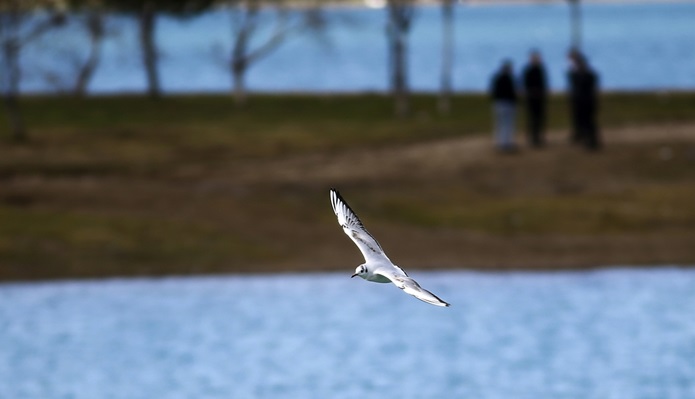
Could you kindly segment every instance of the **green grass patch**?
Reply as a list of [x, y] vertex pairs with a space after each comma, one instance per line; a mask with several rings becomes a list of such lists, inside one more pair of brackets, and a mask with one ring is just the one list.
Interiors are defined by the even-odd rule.
[[0, 207], [0, 264], [6, 265], [0, 271], [0, 279], [19, 274], [29, 279], [52, 278], [64, 276], [81, 277], [95, 277], [108, 275], [190, 274], [204, 272], [222, 272], [236, 267], [235, 262], [267, 260], [278, 256], [273, 249], [262, 245], [247, 238], [194, 220], [175, 221], [154, 217], [120, 217], [73, 212], [60, 212], [6, 207]]

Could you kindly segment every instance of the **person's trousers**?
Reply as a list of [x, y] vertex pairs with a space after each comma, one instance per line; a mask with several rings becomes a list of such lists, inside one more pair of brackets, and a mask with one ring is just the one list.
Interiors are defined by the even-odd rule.
[[516, 108], [514, 102], [502, 101], [495, 101], [493, 106], [494, 110], [495, 126], [495, 141], [497, 146], [502, 149], [514, 147], [514, 139]]

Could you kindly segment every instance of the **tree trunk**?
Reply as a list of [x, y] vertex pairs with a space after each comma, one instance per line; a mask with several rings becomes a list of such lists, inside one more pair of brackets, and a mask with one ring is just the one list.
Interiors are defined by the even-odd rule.
[[146, 74], [148, 89], [148, 93], [151, 98], [159, 98], [161, 95], [161, 91], [157, 64], [158, 62], [158, 55], [154, 37], [156, 17], [156, 11], [153, 2], [146, 2], [143, 7], [140, 17], [140, 37], [143, 55], [143, 62]]
[[232, 62], [233, 64], [232, 70], [233, 86], [233, 93], [235, 104], [238, 106], [243, 106], [246, 102], [247, 98], [245, 85], [246, 63], [242, 60], [236, 61], [236, 60]]
[[41, 13], [33, 13], [27, 5], [20, 0], [1, 1], [0, 24], [0, 51], [2, 58], [0, 65], [0, 88], [7, 113], [13, 141], [25, 142], [28, 138], [21, 113], [19, 101], [21, 68], [19, 60], [22, 47], [45, 33], [54, 27], [63, 23], [65, 19], [63, 14], [60, 10], [50, 13], [36, 23], [32, 23], [32, 16]]
[[232, 75], [233, 89], [233, 96], [236, 106], [243, 106], [246, 102], [246, 94], [245, 79], [248, 63], [248, 56], [247, 52], [248, 40], [253, 29], [253, 24], [248, 23], [248, 19], [238, 27], [234, 41], [230, 59], [230, 67]]
[[397, 117], [405, 117], [410, 111], [409, 91], [407, 73], [408, 68], [407, 61], [407, 36], [410, 26], [413, 10], [409, 0], [390, 0], [388, 4], [389, 10], [389, 19], [387, 29], [387, 34], [389, 53], [389, 63], [392, 95], [394, 100], [394, 109]]
[[90, 51], [87, 60], [81, 67], [78, 73], [74, 88], [74, 94], [79, 97], [85, 96], [88, 85], [100, 61], [101, 55], [101, 47], [105, 31], [104, 32], [103, 10], [99, 9], [91, 9], [87, 17], [87, 29], [89, 33], [90, 41]]
[[2, 55], [3, 55], [2, 69], [0, 72], [1, 86], [3, 94], [5, 107], [9, 121], [12, 140], [16, 142], [25, 142], [28, 138], [22, 116], [18, 98], [19, 94], [20, 70], [19, 60], [20, 46], [18, 35], [21, 15], [16, 2], [11, 4], [16, 7], [10, 9], [3, 17], [0, 21], [4, 26], [0, 27], [3, 31]]
[[396, 37], [393, 43], [393, 61], [394, 65], [393, 76], [393, 90], [395, 105], [395, 112], [398, 117], [403, 117], [407, 115], [409, 111], [409, 93], [407, 85], [407, 71], [406, 44], [404, 34], [401, 32], [396, 32]]
[[438, 105], [439, 114], [449, 114], [451, 109], [451, 96], [453, 91], [452, 84], [453, 55], [454, 45], [453, 15], [454, 7], [454, 0], [443, 0], [442, 9], [443, 42], [442, 53], [441, 87]]

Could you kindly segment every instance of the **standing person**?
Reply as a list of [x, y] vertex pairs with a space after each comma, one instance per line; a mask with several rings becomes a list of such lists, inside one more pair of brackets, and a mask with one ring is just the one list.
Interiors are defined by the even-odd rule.
[[490, 93], [493, 103], [493, 107], [495, 127], [495, 139], [498, 149], [503, 152], [512, 152], [516, 150], [516, 146], [514, 140], [515, 120], [517, 96], [514, 80], [512, 64], [510, 60], [504, 60], [501, 67], [493, 77], [490, 89]]
[[571, 66], [568, 76], [569, 84], [571, 112], [573, 123], [572, 142], [578, 144], [584, 145], [588, 150], [596, 150], [600, 148], [600, 142], [597, 122], [598, 104], [598, 77], [589, 64], [585, 56], [577, 51], [573, 50], [569, 54]]
[[542, 147], [545, 143], [544, 135], [546, 114], [547, 92], [547, 77], [544, 65], [540, 54], [537, 50], [533, 50], [530, 55], [529, 62], [524, 69], [523, 74], [523, 82], [525, 94], [526, 107], [528, 123], [528, 137], [530, 145], [534, 147]]

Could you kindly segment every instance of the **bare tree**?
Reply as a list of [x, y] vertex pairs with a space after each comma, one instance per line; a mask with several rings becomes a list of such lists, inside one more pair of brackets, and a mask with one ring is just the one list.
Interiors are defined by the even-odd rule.
[[454, 52], [454, 8], [455, 0], [442, 0], [442, 22], [443, 32], [441, 84], [440, 94], [438, 104], [438, 109], [441, 114], [449, 114], [451, 107], [451, 95], [453, 91], [453, 81], [452, 76]]
[[[233, 84], [233, 93], [236, 105], [243, 105], [246, 101], [246, 92], [245, 80], [248, 69], [251, 65], [275, 50], [292, 37], [311, 30], [317, 31], [323, 28], [325, 24], [325, 19], [318, 4], [306, 4], [299, 8], [290, 8], [287, 1], [279, 0], [271, 0], [261, 3], [257, 0], [230, 0], [228, 4], [231, 16], [232, 34], [233, 40], [229, 63]], [[263, 18], [272, 18], [272, 31], [264, 36], [264, 40], [259, 40], [261, 26], [268, 21]]]
[[172, 14], [181, 17], [186, 17], [194, 15], [209, 8], [216, 0], [103, 0], [112, 8], [136, 13], [138, 19], [140, 44], [141, 44], [143, 66], [147, 81], [147, 90], [150, 97], [157, 98], [161, 96], [161, 87], [158, 68], [159, 54], [155, 36], [157, 17], [162, 12]]
[[[158, 70], [158, 61], [159, 55], [155, 41], [156, 21], [157, 13], [159, 6], [165, 6], [167, 2], [163, 0], [106, 0], [110, 8], [134, 13], [138, 20], [140, 46], [143, 66], [145, 73], [147, 85], [147, 91], [150, 97], [157, 98], [161, 95], [161, 88]], [[186, 1], [172, 1], [171, 3], [178, 5]]]
[[90, 83], [101, 61], [101, 54], [104, 41], [107, 36], [114, 34], [115, 29], [108, 29], [106, 24], [107, 14], [102, 2], [98, 0], [70, 0], [71, 13], [67, 16], [68, 24], [84, 32], [85, 38], [70, 33], [63, 41], [52, 38], [43, 41], [40, 45], [45, 48], [44, 52], [49, 52], [54, 63], [65, 62], [65, 68], [51, 68], [41, 72], [45, 81], [56, 93], [65, 94], [72, 94], [77, 97], [83, 97], [87, 92]]
[[408, 67], [407, 63], [408, 57], [407, 37], [409, 33], [415, 11], [415, 0], [388, 0], [387, 4], [388, 18], [386, 33], [388, 44], [390, 77], [391, 79], [391, 90], [394, 100], [395, 112], [397, 116], [402, 117], [408, 114], [410, 110], [409, 97], [409, 89], [407, 73]]
[[155, 34], [156, 10], [154, 1], [144, 1], [139, 14], [140, 38], [142, 53], [142, 58], [148, 84], [148, 93], [151, 98], [158, 98], [161, 94], [161, 87], [158, 70], [158, 63], [159, 55], [155, 41], [154, 34]]
[[89, 84], [101, 60], [101, 52], [104, 39], [106, 35], [105, 22], [105, 11], [102, 3], [97, 0], [88, 0], [84, 10], [83, 23], [89, 39], [89, 49], [85, 60], [76, 60], [77, 68], [77, 73], [73, 88], [73, 93], [80, 97], [85, 95]]
[[[24, 141], [28, 138], [23, 121], [19, 104], [19, 86], [21, 78], [20, 56], [24, 46], [42, 35], [54, 27], [63, 23], [64, 15], [52, 1], [5, 0], [0, 5], [0, 55], [1, 59], [0, 66], [0, 86], [10, 126], [13, 141]], [[32, 16], [40, 17], [40, 20], [30, 20]]]

